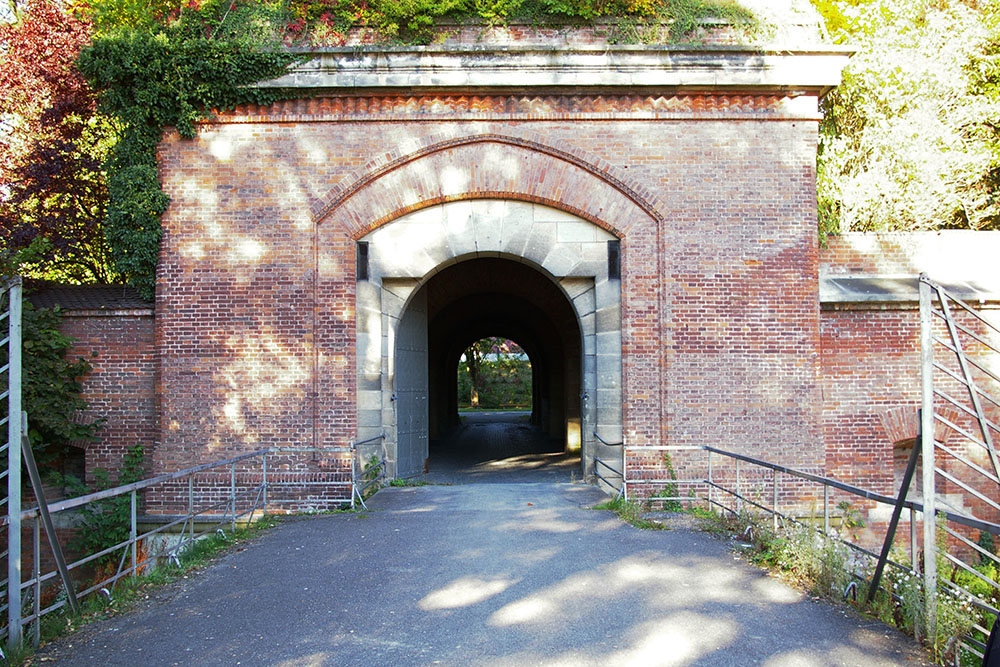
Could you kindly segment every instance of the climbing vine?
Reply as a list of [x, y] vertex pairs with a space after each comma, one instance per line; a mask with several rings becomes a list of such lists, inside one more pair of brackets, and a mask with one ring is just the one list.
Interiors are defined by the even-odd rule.
[[613, 41], [680, 41], [689, 38], [706, 19], [720, 19], [733, 26], [751, 28], [758, 25], [754, 15], [733, 0], [309, 0], [292, 4], [292, 21], [287, 25], [286, 43], [335, 46], [347, 44], [351, 35], [361, 30], [361, 42], [428, 43], [434, 39], [442, 22], [457, 23], [469, 21], [494, 25], [518, 21], [539, 25], [580, 24], [600, 20], [608, 23], [608, 37]]
[[[99, 109], [119, 123], [120, 135], [107, 164], [107, 184], [110, 200], [103, 230], [111, 248], [115, 272], [139, 289], [146, 298], [152, 298], [160, 234], [160, 217], [169, 202], [157, 179], [156, 149], [166, 127], [174, 126], [182, 137], [194, 137], [196, 121], [212, 109], [226, 109], [245, 102], [267, 103], [281, 93], [249, 85], [281, 75], [299, 56], [280, 50], [277, 35], [258, 3], [210, 2], [186, 8], [147, 29], [125, 26], [104, 32], [81, 54], [77, 66], [100, 95]], [[281, 16], [279, 7], [272, 16]]]
[[95, 40], [79, 54], [78, 67], [99, 95], [99, 110], [117, 124], [119, 136], [106, 165], [109, 202], [103, 226], [114, 274], [136, 287], [147, 298], [152, 299], [161, 228], [159, 219], [169, 203], [157, 177], [156, 149], [166, 127], [175, 127], [182, 137], [194, 137], [196, 122], [213, 110], [224, 110], [242, 103], [267, 103], [290, 93], [251, 85], [278, 76], [303, 57], [285, 48], [375, 43], [429, 43], [442, 22], [476, 21], [493, 25], [523, 19], [538, 25], [608, 19], [610, 41], [679, 41], [712, 16], [734, 26], [754, 26], [754, 17], [732, 0], [307, 0], [286, 5], [284, 0], [184, 0], [180, 6], [173, 0], [93, 0], [88, 10], [95, 27]]

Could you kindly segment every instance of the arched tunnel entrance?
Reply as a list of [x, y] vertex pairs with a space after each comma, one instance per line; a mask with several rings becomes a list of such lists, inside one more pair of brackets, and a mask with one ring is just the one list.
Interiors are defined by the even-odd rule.
[[[459, 454], [467, 460], [491, 460], [490, 437], [513, 428], [530, 443], [522, 443], [526, 454], [554, 454], [565, 468], [588, 471], [596, 451], [595, 429], [610, 440], [621, 435], [621, 288], [618, 273], [618, 239], [595, 224], [563, 211], [527, 202], [490, 199], [448, 202], [409, 213], [360, 238], [357, 296], [357, 391], [359, 440], [382, 434], [391, 477], [413, 477], [435, 467], [444, 457]], [[532, 395], [530, 416], [500, 418], [512, 425], [486, 429], [490, 434], [478, 440], [458, 413], [456, 367], [468, 345], [489, 335], [518, 341], [532, 362]], [[604, 458], [622, 455], [620, 449], [599, 453]], [[506, 437], [507, 454], [518, 454]], [[570, 456], [576, 465], [564, 465]]]
[[[490, 257], [464, 260], [435, 274], [414, 296], [411, 304], [425, 311], [427, 326], [427, 387], [429, 470], [435, 470], [435, 456], [448, 458], [451, 466], [532, 456], [531, 465], [539, 465], [541, 454], [564, 453], [580, 456], [582, 348], [581, 334], [575, 311], [557, 284], [537, 268], [508, 258]], [[464, 351], [475, 341], [492, 335], [517, 340], [532, 361], [532, 401], [529, 422], [538, 433], [525, 433], [518, 422], [507, 417], [491, 420], [487, 413], [473, 418], [476, 423], [510, 424], [485, 428], [463, 423], [459, 417], [456, 367]], [[408, 386], [411, 367], [397, 366], [397, 386]], [[412, 340], [399, 336], [397, 350], [412, 347]], [[399, 469], [399, 475], [416, 473], [411, 470]], [[401, 454], [407, 445], [400, 439]], [[413, 402], [413, 409], [421, 409], [419, 402]], [[399, 412], [409, 407], [400, 402]]]

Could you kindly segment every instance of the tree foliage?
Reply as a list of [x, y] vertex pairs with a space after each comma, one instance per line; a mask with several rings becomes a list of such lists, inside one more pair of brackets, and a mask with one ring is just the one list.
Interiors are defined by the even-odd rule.
[[490, 337], [475, 342], [466, 349], [458, 366], [458, 406], [489, 409], [513, 407], [524, 408], [531, 407], [532, 377], [531, 364], [524, 352], [515, 342], [504, 338]]
[[815, 0], [834, 39], [859, 48], [844, 74], [844, 83], [825, 100], [819, 159], [819, 195], [821, 234], [826, 232], [884, 230], [920, 230], [946, 228], [1000, 229], [1000, 202], [997, 197], [998, 173], [998, 61], [1000, 38], [996, 0]]
[[299, 57], [280, 50], [269, 13], [281, 11], [258, 2], [208, 0], [169, 11], [158, 23], [114, 25], [110, 17], [127, 17], [131, 14], [97, 10], [99, 36], [81, 52], [78, 64], [92, 86], [100, 92], [99, 109], [117, 122], [121, 134], [107, 162], [110, 201], [105, 222], [105, 235], [112, 249], [113, 268], [147, 298], [153, 298], [155, 269], [161, 232], [160, 218], [168, 203], [157, 178], [156, 148], [167, 126], [175, 127], [184, 138], [195, 135], [195, 122], [214, 109], [227, 109], [243, 102], [268, 102], [279, 93], [249, 85], [281, 75]]
[[95, 96], [74, 64], [81, 50], [91, 39], [91, 25], [84, 17], [68, 11], [51, 0], [33, 0], [22, 9], [19, 21], [0, 25], [0, 42], [5, 48], [0, 60], [0, 185], [0, 245], [9, 256], [31, 247], [30, 259], [19, 270], [26, 275], [78, 282], [109, 282], [113, 280], [102, 225], [108, 200], [102, 164], [113, 139], [113, 127], [95, 111]]

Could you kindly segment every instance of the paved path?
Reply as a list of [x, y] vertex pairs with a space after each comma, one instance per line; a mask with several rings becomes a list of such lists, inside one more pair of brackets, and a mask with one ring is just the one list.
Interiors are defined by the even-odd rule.
[[479, 484], [385, 489], [371, 499], [371, 513], [331, 515], [290, 520], [191, 578], [165, 588], [132, 614], [96, 624], [41, 651], [43, 659], [58, 665], [674, 665], [804, 665], [924, 665], [924, 657], [905, 636], [841, 608], [814, 601], [733, 558], [724, 541], [692, 531], [640, 531], [623, 524], [611, 513], [582, 509], [602, 498], [593, 487], [563, 483]]
[[431, 443], [429, 455], [429, 472], [423, 480], [441, 483], [458, 483], [481, 482], [490, 483], [570, 481], [581, 476], [579, 455], [567, 455], [563, 453], [562, 443], [553, 441], [529, 423], [530, 413], [524, 412], [461, 412], [462, 425], [451, 430], [442, 438]]

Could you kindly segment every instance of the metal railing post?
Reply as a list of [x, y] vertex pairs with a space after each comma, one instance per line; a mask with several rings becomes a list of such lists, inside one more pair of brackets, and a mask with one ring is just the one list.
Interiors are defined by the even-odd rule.
[[137, 577], [138, 552], [137, 537], [137, 494], [136, 490], [132, 490], [130, 494], [130, 531], [131, 553], [131, 557], [132, 579]]
[[267, 467], [267, 453], [262, 454], [262, 475], [263, 497], [263, 513], [267, 514], [268, 494]]
[[236, 494], [235, 471], [235, 462], [230, 467], [230, 492], [231, 514], [231, 530], [234, 535], [235, 533], [236, 525]]
[[823, 490], [823, 510], [824, 532], [824, 536], [829, 536], [830, 530], [829, 503], [829, 486], [824, 485]]
[[627, 477], [627, 464], [628, 458], [626, 452], [626, 447], [624, 443], [624, 436], [623, 436], [621, 452], [622, 450], [621, 467], [621, 492], [623, 500], [627, 503], [628, 502]]
[[708, 450], [708, 490], [707, 494], [709, 509], [714, 512], [713, 495], [714, 485], [713, 474], [713, 463], [712, 452]]
[[19, 277], [9, 288], [8, 345], [7, 397], [8, 403], [7, 497], [8, 527], [7, 558], [8, 648], [15, 649], [20, 647], [22, 638], [21, 611], [21, 462], [22, 422], [21, 385], [22, 377], [21, 354], [22, 299], [22, 289]]
[[910, 507], [909, 512], [910, 529], [909, 527], [910, 551], [911, 570], [916, 571], [918, 560], [917, 538], [916, 521], [916, 512]]
[[924, 564], [923, 574], [925, 599], [925, 630], [927, 638], [934, 637], [936, 632], [937, 598], [935, 478], [934, 394], [933, 389], [933, 369], [934, 355], [933, 344], [931, 286], [921, 279], [919, 288], [921, 367], [921, 433], [926, 434], [922, 439], [923, 544]]
[[350, 454], [351, 458], [350, 462], [351, 470], [351, 510], [355, 509], [356, 505], [356, 496], [358, 495], [356, 471], [357, 467], [357, 453], [356, 444], [352, 441], [350, 444]]
[[32, 577], [34, 582], [33, 587], [33, 613], [34, 617], [33, 638], [33, 645], [37, 649], [40, 643], [40, 623], [41, 607], [40, 603], [41, 591], [41, 583], [40, 579], [41, 573], [40, 553], [41, 541], [40, 518], [36, 517], [33, 522], [33, 562]]
[[772, 509], [773, 529], [776, 533], [778, 529], [778, 474], [777, 470], [772, 470]]
[[194, 504], [193, 481], [193, 474], [188, 476], [188, 519], [190, 526], [189, 538], [193, 543], [195, 531], [194, 520]]
[[735, 490], [737, 498], [737, 506], [741, 511], [744, 507], [742, 498], [742, 494], [740, 492], [740, 462], [738, 458], [735, 463]]

